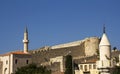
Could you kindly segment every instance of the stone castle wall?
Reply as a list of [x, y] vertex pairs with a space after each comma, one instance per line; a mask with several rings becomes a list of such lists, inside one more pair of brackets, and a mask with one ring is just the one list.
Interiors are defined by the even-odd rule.
[[[51, 57], [52, 58], [59, 56], [64, 56], [68, 54], [70, 54], [74, 57], [72, 58], [76, 57], [87, 56], [90, 56], [95, 55], [98, 49], [99, 42], [99, 38], [97, 37], [89, 37], [91, 38], [87, 38], [83, 40], [71, 42], [69, 43], [57, 45], [49, 47], [50, 46], [46, 46], [42, 48], [35, 50], [34, 50], [30, 52], [34, 55], [32, 55], [33, 59], [33, 61], [40, 64], [40, 63], [49, 61]], [[36, 59], [37, 58], [39, 59]]]
[[89, 37], [91, 38], [87, 38], [83, 40], [76, 41], [63, 44], [52, 46], [51, 45], [51, 49], [55, 49], [64, 48], [70, 47], [79, 46], [83, 44], [84, 42], [85, 56], [89, 56], [96, 55], [99, 48], [99, 41], [100, 41], [98, 37]]
[[[65, 56], [69, 54], [73, 57], [74, 60], [80, 59], [91, 56], [96, 55], [98, 48], [99, 42], [99, 38], [95, 37], [89, 37], [91, 38], [87, 38], [83, 40], [77, 41], [72, 42], [58, 45], [53, 46], [49, 47], [51, 46], [46, 46], [36, 50], [33, 50], [31, 51], [32, 55], [32, 62], [37, 64], [38, 65], [47, 65], [48, 68], [51, 69], [53, 74], [57, 74], [61, 72], [62, 69], [63, 71], [62, 66], [60, 61], [57, 57], [60, 56]], [[79, 60], [77, 61], [76, 62], [76, 63], [80, 63], [80, 60]], [[55, 59], [57, 58], [57, 60]], [[51, 60], [52, 58], [52, 62]]]
[[76, 41], [63, 44], [55, 45], [56, 46], [51, 46], [51, 49], [56, 49], [69, 47], [77, 46], [81, 45], [84, 41], [85, 40], [79, 40], [81, 41]]
[[85, 45], [84, 43], [85, 47], [85, 55], [88, 56], [97, 55], [97, 52], [99, 48], [99, 42], [100, 42], [99, 38], [95, 37], [90, 37], [92, 38], [86, 38], [85, 41]]

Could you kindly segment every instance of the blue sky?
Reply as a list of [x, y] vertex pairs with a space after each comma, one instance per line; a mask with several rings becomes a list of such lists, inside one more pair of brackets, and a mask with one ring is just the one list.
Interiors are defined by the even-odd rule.
[[28, 27], [29, 37], [30, 42], [29, 45], [29, 49], [36, 49], [45, 46], [50, 46], [58, 44], [65, 43], [78, 40], [81, 40], [87, 37], [90, 37], [95, 36], [100, 37], [102, 36], [102, 32], [103, 24], [106, 24], [106, 28], [107, 34], [112, 45], [112, 47], [116, 46], [119, 50], [120, 48], [120, 33], [119, 35], [120, 29], [120, 1], [118, 0], [69, 0], [0, 0], [0, 54], [12, 51], [18, 50], [22, 50], [23, 48], [23, 42], [22, 44], [23, 37], [23, 33], [26, 26]]

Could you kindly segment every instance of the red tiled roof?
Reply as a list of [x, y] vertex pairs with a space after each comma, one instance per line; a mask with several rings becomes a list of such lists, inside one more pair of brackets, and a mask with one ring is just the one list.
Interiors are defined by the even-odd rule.
[[1, 56], [6, 56], [12, 54], [17, 54], [21, 55], [24, 54], [28, 54], [29, 56], [29, 53], [25, 53], [22, 51], [12, 51], [14, 52], [10, 52], [0, 55]]

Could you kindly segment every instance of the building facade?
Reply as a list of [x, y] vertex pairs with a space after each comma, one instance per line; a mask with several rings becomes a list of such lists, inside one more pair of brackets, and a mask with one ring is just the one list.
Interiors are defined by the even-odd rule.
[[0, 74], [14, 74], [15, 72], [16, 70], [17, 72], [17, 68], [19, 68], [23, 66], [25, 66], [31, 63], [32, 63], [31, 58], [31, 54], [28, 53], [28, 42], [29, 44], [28, 36], [28, 32], [26, 27], [24, 34], [24, 38], [23, 43], [24, 44], [23, 49], [25, 50], [21, 51], [17, 51], [11, 52], [1, 55], [0, 56]]
[[83, 62], [85, 63], [80, 63], [79, 66], [78, 64], [79, 70], [75, 70], [75, 74], [99, 74], [99, 70], [98, 72], [96, 62]]
[[17, 72], [17, 68], [19, 68], [23, 66], [27, 65], [31, 63], [31, 55], [29, 54], [24, 53], [20, 51], [15, 51], [17, 52], [12, 52], [5, 54], [4, 54], [0, 56], [0, 60], [2, 63], [1, 67], [2, 65], [1, 72], [2, 70], [1, 74], [14, 74], [15, 72], [16, 70]]

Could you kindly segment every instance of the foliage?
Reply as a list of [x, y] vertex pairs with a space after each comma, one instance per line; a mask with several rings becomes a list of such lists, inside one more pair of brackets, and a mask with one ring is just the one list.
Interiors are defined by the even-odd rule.
[[40, 66], [38, 67], [34, 64], [30, 64], [30, 65], [19, 68], [17, 70], [15, 73], [16, 74], [51, 74], [51, 71], [46, 68], [47, 67]]
[[67, 55], [66, 57], [65, 66], [66, 67], [65, 74], [73, 74], [72, 61], [72, 56], [71, 55]]
[[115, 70], [114, 70], [113, 74], [120, 74], [120, 67], [116, 66]]
[[118, 47], [113, 47], [113, 50], [116, 50], [117, 48]]

